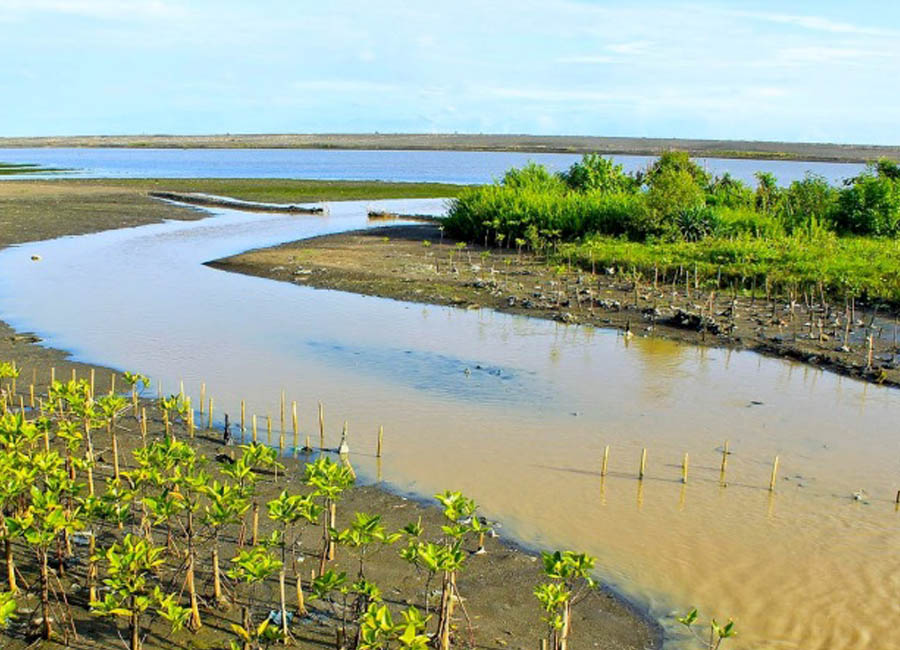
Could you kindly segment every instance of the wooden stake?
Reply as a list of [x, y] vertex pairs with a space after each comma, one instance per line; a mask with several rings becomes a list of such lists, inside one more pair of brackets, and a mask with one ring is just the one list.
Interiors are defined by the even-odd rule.
[[210, 396], [208, 403], [208, 424], [207, 429], [210, 430], [212, 429], [213, 418], [214, 402], [213, 398]]
[[770, 492], [775, 490], [775, 486], [777, 474], [778, 465], [779, 461], [779, 457], [776, 455], [774, 458], [771, 475], [769, 487]]
[[[200, 415], [203, 416], [204, 414], [204, 405], [206, 400], [205, 396], [206, 392], [206, 384], [201, 382], [200, 395]], [[202, 424], [202, 417], [201, 422]]]
[[270, 446], [272, 443], [272, 425], [271, 416], [267, 414], [266, 418], [267, 428], [267, 442]]
[[147, 427], [147, 419], [146, 408], [141, 408], [141, 434], [145, 445], [146, 445]]
[[245, 431], [245, 402], [242, 398], [241, 402], [240, 415], [240, 428], [242, 436], [242, 443], [243, 441], [243, 435]]
[[688, 482], [688, 473], [689, 455], [686, 451], [684, 454], [682, 466], [682, 483], [685, 484]]
[[195, 420], [194, 411], [191, 403], [191, 399], [188, 397], [186, 401], [187, 406], [187, 410], [189, 437], [194, 439], [195, 429]]
[[644, 478], [646, 467], [647, 449], [643, 448], [642, 450], [640, 463], [639, 476], [640, 481]]
[[723, 447], [722, 458], [720, 468], [720, 481], [724, 483], [727, 466], [727, 461], [729, 453], [729, 442], [730, 441], [726, 440]]
[[50, 379], [51, 387], [55, 382], [55, 367], [51, 367], [50, 370]]
[[285, 403], [285, 392], [284, 390], [281, 391], [280, 408], [280, 433], [281, 447], [283, 450], [285, 434], [286, 426]]
[[115, 373], [111, 373], [110, 378], [110, 389], [109, 393], [110, 395], [114, 395], [115, 393], [116, 375]]
[[95, 393], [95, 369], [91, 367], [90, 372], [90, 396], [93, 400]]
[[379, 426], [377, 441], [376, 458], [382, 458], [383, 436], [383, 426]]
[[35, 408], [35, 397], [34, 384], [31, 384], [29, 388], [29, 390], [30, 406], [32, 410]]
[[72, 382], [76, 382], [77, 380], [77, 375], [76, 368], [73, 367], [71, 370], [71, 376]]
[[606, 445], [604, 451], [601, 469], [601, 477], [605, 477], [607, 474], [610, 449], [610, 445]]
[[291, 406], [292, 421], [293, 439], [293, 447], [296, 454], [299, 446], [299, 429], [298, 422], [297, 405], [296, 401], [292, 401]]
[[254, 444], [257, 443], [258, 438], [257, 429], [258, 429], [257, 424], [257, 417], [254, 413], [251, 418], [252, 422], [252, 441]]
[[320, 449], [324, 449], [325, 444], [324, 417], [324, 407], [321, 401], [318, 404], [318, 415], [320, 435]]

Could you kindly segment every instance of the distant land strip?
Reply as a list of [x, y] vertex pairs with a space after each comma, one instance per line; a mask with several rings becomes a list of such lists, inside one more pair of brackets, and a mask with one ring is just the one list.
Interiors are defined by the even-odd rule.
[[867, 162], [883, 156], [900, 161], [900, 146], [698, 139], [579, 136], [501, 135], [476, 134], [284, 134], [160, 135], [61, 136], [57, 137], [0, 137], [0, 148], [62, 147], [171, 148], [290, 148], [305, 149], [490, 151], [536, 153], [590, 153], [632, 155], [657, 155], [668, 149], [686, 150], [694, 157], [705, 157], [844, 162]]

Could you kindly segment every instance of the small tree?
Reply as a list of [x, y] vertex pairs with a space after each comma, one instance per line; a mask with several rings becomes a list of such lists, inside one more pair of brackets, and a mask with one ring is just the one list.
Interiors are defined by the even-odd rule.
[[322, 552], [320, 556], [319, 574], [324, 573], [327, 561], [334, 558], [334, 546], [331, 537], [331, 532], [336, 524], [336, 505], [344, 491], [354, 483], [355, 478], [351, 469], [341, 464], [336, 463], [326, 456], [321, 456], [312, 463], [307, 464], [305, 468], [304, 482], [315, 489], [315, 494], [323, 499], [324, 507], [322, 514], [323, 540]]
[[561, 552], [557, 551], [553, 553], [542, 553], [542, 561], [544, 573], [552, 581], [538, 585], [534, 593], [544, 609], [549, 630], [549, 641], [553, 650], [567, 650], [571, 629], [571, 608], [580, 601], [595, 587], [595, 583], [589, 575], [594, 566], [595, 558], [570, 551]]
[[144, 612], [153, 607], [160, 616], [169, 621], [176, 632], [184, 625], [190, 614], [189, 610], [177, 605], [175, 594], [166, 594], [158, 586], [150, 587], [149, 579], [157, 568], [164, 564], [165, 548], [153, 545], [145, 539], [127, 533], [123, 540], [112, 545], [105, 554], [108, 576], [104, 581], [110, 590], [101, 601], [90, 602], [94, 615], [127, 618], [129, 622], [130, 638], [130, 650], [140, 650], [142, 645], [141, 633], [141, 618]]

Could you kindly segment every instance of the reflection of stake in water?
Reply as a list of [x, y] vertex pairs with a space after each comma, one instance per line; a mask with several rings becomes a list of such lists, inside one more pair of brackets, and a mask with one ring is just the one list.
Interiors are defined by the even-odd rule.
[[679, 512], [683, 512], [685, 508], [686, 502], [686, 484], [682, 483], [680, 490], [678, 508]]
[[601, 506], [606, 507], [606, 479], [605, 474], [601, 474], [600, 489], [600, 500]]
[[639, 511], [641, 511], [643, 506], [643, 495], [644, 485], [642, 480], [639, 480], [637, 490], [637, 506]]

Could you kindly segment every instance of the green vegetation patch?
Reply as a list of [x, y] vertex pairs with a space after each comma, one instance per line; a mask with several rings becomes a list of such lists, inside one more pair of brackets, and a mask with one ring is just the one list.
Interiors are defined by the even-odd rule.
[[66, 171], [62, 169], [45, 167], [31, 163], [10, 163], [0, 162], [0, 175], [13, 175], [33, 173], [40, 173]]
[[747, 288], [763, 286], [789, 294], [803, 292], [886, 301], [900, 307], [900, 166], [886, 158], [870, 164], [863, 173], [834, 188], [822, 177], [811, 174], [782, 188], [771, 173], [757, 173], [755, 189], [727, 174], [713, 178], [683, 152], [664, 153], [645, 169], [629, 175], [608, 159], [589, 154], [563, 173], [553, 174], [533, 162], [522, 169], [511, 169], [495, 184], [464, 189], [452, 203], [445, 226], [449, 235], [481, 243], [529, 249], [545, 254], [561, 254], [586, 266], [604, 265], [655, 277], [688, 269], [698, 286], [702, 280], [720, 288], [722, 280]]
[[279, 179], [115, 179], [103, 181], [107, 185], [137, 187], [147, 189], [183, 192], [200, 192], [250, 201], [278, 203], [299, 203], [325, 201], [394, 199], [401, 198], [451, 198], [457, 196], [466, 187], [454, 184], [368, 181], [342, 181]]

